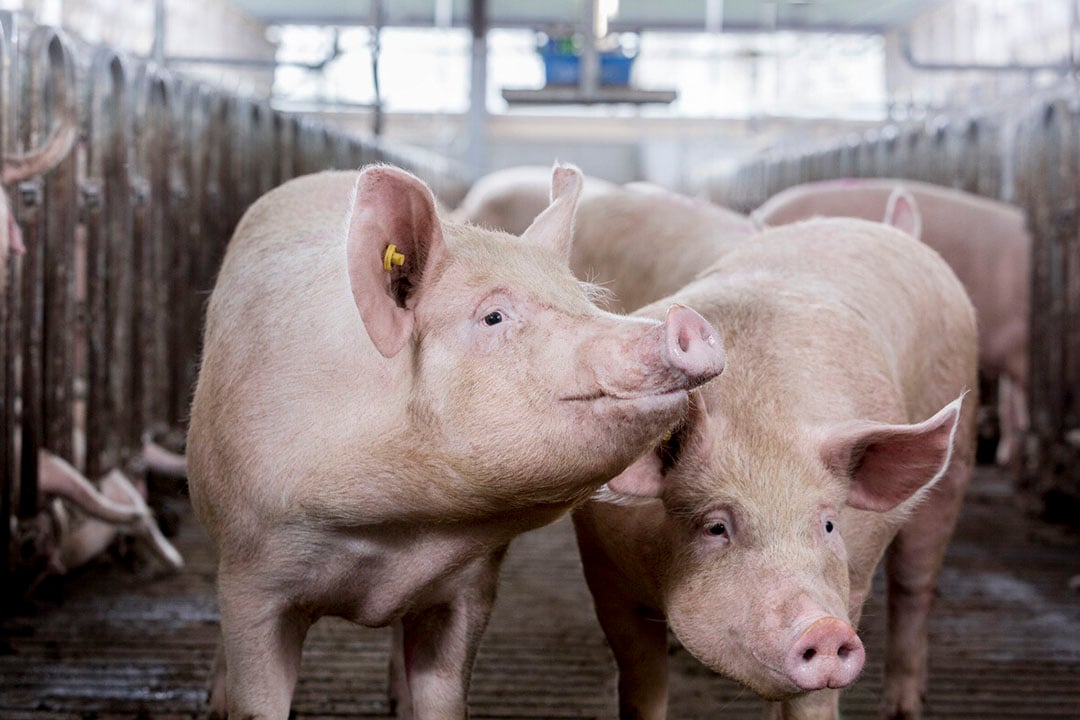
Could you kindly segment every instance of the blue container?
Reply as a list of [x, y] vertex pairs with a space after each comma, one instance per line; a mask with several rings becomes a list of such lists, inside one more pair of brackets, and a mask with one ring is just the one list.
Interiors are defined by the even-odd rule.
[[630, 82], [630, 75], [634, 59], [619, 52], [601, 53], [600, 60], [600, 84], [607, 86], [628, 86]]
[[[552, 86], [578, 85], [580, 81], [580, 55], [562, 52], [549, 41], [538, 48], [545, 65], [545, 85]], [[628, 86], [634, 58], [619, 51], [599, 53], [600, 69], [600, 84], [606, 86]]]

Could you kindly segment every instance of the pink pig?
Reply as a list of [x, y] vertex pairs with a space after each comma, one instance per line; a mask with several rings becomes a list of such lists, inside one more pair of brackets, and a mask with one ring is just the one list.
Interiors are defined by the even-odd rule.
[[605, 307], [614, 311], [626, 312], [674, 292], [723, 254], [739, 246], [757, 232], [749, 218], [702, 200], [685, 196], [643, 183], [633, 184], [583, 197], [576, 219], [571, 264], [575, 274], [611, 291]]
[[1001, 440], [998, 449], [998, 462], [1004, 464], [1017, 459], [1020, 444], [1027, 429], [1028, 345], [1029, 289], [1032, 241], [1025, 227], [1024, 214], [1014, 206], [945, 187], [899, 179], [848, 179], [800, 184], [777, 194], [752, 213], [753, 219], [762, 226], [777, 226], [816, 216], [846, 216], [877, 220], [883, 217], [890, 194], [897, 187], [905, 187], [915, 199], [919, 215], [911, 222], [912, 231], [942, 255], [967, 289], [979, 317], [979, 368], [990, 380], [1000, 380], [999, 409]]
[[687, 409], [687, 391], [720, 374], [725, 358], [716, 332], [694, 311], [675, 305], [658, 320], [610, 315], [592, 305], [591, 289], [574, 278], [568, 268], [573, 219], [583, 180], [576, 168], [556, 166], [551, 181], [551, 203], [520, 237], [439, 220], [429, 188], [407, 173], [383, 165], [355, 173], [326, 173], [300, 178], [271, 191], [248, 210], [233, 236], [208, 308], [203, 361], [192, 410], [187, 463], [194, 508], [218, 549], [223, 659], [211, 699], [212, 711], [238, 718], [287, 718], [306, 631], [319, 616], [337, 615], [368, 626], [395, 625], [391, 688], [400, 718], [464, 718], [471, 666], [494, 599], [499, 564], [513, 536], [557, 519], [623, 469], [677, 423]]
[[722, 377], [693, 394], [688, 421], [573, 514], [583, 561], [599, 619], [618, 663], [620, 717], [657, 719], [666, 717], [667, 626], [700, 661], [772, 701], [768, 718], [836, 718], [838, 690], [857, 679], [866, 655], [855, 630], [877, 563], [885, 555], [889, 580], [889, 624], [884, 711], [887, 718], [919, 718], [926, 673], [927, 620], [946, 544], [953, 529], [974, 462], [974, 398], [959, 399], [977, 383], [975, 314], [961, 283], [935, 252], [903, 233], [882, 224], [853, 219], [820, 219], [769, 230], [728, 252], [680, 291], [635, 313], [638, 317], [658, 317], [670, 303], [691, 304], [711, 320], [725, 338], [730, 364]]

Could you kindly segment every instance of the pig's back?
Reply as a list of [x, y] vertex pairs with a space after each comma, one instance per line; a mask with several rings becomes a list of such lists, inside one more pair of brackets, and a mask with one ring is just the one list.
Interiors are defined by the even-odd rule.
[[284, 335], [298, 338], [321, 327], [325, 331], [355, 313], [348, 280], [345, 242], [352, 192], [357, 176], [356, 172], [329, 172], [301, 177], [288, 182], [255, 201], [241, 219], [226, 252], [207, 311], [206, 343], [209, 350], [227, 339], [218, 336], [228, 332], [228, 345], [235, 346], [242, 335], [248, 347], [274, 353]]
[[302, 481], [323, 449], [344, 443], [359, 412], [369, 406], [370, 386], [390, 382], [381, 376], [377, 353], [366, 334], [351, 294], [346, 265], [346, 229], [356, 172], [334, 172], [302, 177], [287, 183], [262, 197], [246, 212], [231, 240], [207, 308], [203, 356], [193, 404], [189, 440], [192, 498], [204, 517], [231, 503], [259, 504], [289, 496], [286, 485]]
[[825, 422], [837, 417], [867, 417], [893, 422], [913, 422], [927, 417], [975, 383], [975, 314], [962, 285], [936, 252], [903, 233], [881, 224], [852, 219], [817, 219], [773, 229], [721, 258], [677, 299], [704, 312], [726, 340], [731, 377], [749, 370], [757, 379], [740, 390], [750, 394], [746, 398], [724, 397], [723, 376], [715, 386], [724, 403], [756, 402], [753, 397], [764, 389], [796, 399], [786, 405], [803, 409], [813, 422]]
[[701, 200], [682, 196], [666, 191], [646, 191], [630, 189], [617, 189], [582, 199], [576, 218], [571, 267], [577, 276], [611, 290], [616, 297], [609, 310], [631, 311], [671, 294], [688, 283], [704, 268], [752, 235], [755, 231], [747, 217]]

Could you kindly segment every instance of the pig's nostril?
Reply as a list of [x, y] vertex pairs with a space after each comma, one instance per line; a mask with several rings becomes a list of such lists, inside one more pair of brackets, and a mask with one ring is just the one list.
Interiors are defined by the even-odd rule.
[[678, 334], [678, 346], [682, 352], [687, 352], [690, 346], [690, 338], [688, 332], [683, 328]]
[[813, 648], [809, 648], [802, 654], [802, 658], [806, 661], [811, 661], [818, 652]]
[[839, 647], [837, 651], [837, 655], [841, 660], [846, 659], [850, 652], [850, 647], [846, 644], [844, 644]]

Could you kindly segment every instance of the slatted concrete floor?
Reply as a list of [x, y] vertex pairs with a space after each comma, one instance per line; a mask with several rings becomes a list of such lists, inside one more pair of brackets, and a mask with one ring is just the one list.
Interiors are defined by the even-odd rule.
[[[205, 678], [215, 648], [216, 618], [212, 557], [202, 534], [188, 515], [183, 520], [178, 540], [189, 568], [180, 576], [155, 579], [121, 566], [101, 564], [62, 581], [45, 585], [37, 602], [0, 621], [0, 719], [51, 720], [58, 718], [189, 718], [199, 716]], [[991, 470], [982, 469], [964, 513], [960, 532], [951, 548], [932, 627], [931, 678], [928, 717], [942, 719], [1080, 718], [1080, 594], [1068, 588], [1068, 579], [1080, 572], [1080, 538], [1026, 519], [1007, 496], [1007, 484]], [[506, 564], [498, 605], [478, 659], [470, 696], [474, 718], [615, 718], [613, 665], [591, 611], [576, 555], [570, 524], [564, 521], [515, 541]], [[308, 640], [294, 709], [296, 717], [386, 717], [385, 674], [388, 634], [325, 619], [314, 628]], [[673, 644], [671, 719], [758, 718], [761, 707], [751, 694], [712, 675]], [[844, 719], [873, 717], [880, 689], [883, 606], [880, 587], [868, 607], [862, 633], [869, 657], [865, 674], [843, 699]]]

